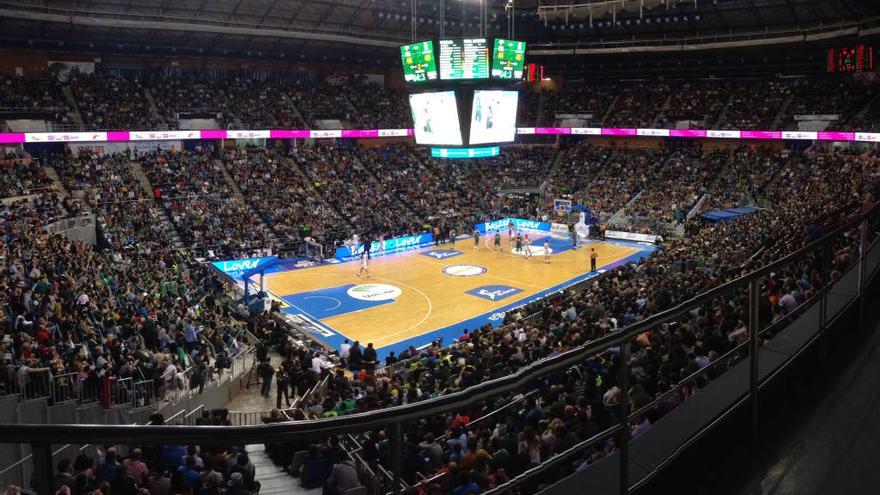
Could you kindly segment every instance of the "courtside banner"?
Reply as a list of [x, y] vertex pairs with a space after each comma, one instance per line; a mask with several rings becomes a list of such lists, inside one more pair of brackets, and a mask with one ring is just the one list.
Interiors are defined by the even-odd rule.
[[[391, 254], [424, 247], [428, 246], [433, 244], [433, 234], [428, 233], [418, 235], [393, 238], [384, 240], [380, 245], [380, 241], [374, 241], [371, 245], [370, 257], [374, 257], [386, 254]], [[359, 257], [364, 251], [364, 243], [359, 243], [355, 246], [343, 246], [336, 249], [335, 253], [335, 257], [340, 260], [348, 260]]]
[[656, 243], [658, 236], [654, 235], [635, 233], [620, 231], [606, 230], [605, 237], [609, 239], [615, 239], [642, 242]]
[[228, 276], [236, 280], [240, 280], [243, 273], [258, 267], [278, 258], [272, 255], [271, 257], [264, 257], [211, 262], [213, 266]]
[[551, 224], [548, 222], [544, 222], [533, 220], [510, 218], [505, 218], [476, 225], [474, 228], [482, 234], [491, 233], [498, 231], [507, 232], [508, 226], [512, 221], [515, 229], [519, 230], [524, 229], [551, 232]]
[[569, 233], [569, 229], [567, 225], [565, 224], [555, 223], [551, 223], [551, 227], [550, 231], [556, 233], [567, 234]]
[[601, 128], [571, 128], [571, 134], [576, 135], [601, 135]]

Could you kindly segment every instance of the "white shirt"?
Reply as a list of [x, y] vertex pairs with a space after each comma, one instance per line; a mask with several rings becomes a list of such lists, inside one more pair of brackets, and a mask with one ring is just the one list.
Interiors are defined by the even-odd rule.
[[343, 343], [340, 347], [340, 354], [342, 358], [348, 358], [350, 354], [351, 344], [347, 343]]
[[320, 374], [322, 371], [323, 364], [322, 359], [318, 356], [314, 356], [312, 360], [311, 366], [313, 371], [316, 373]]

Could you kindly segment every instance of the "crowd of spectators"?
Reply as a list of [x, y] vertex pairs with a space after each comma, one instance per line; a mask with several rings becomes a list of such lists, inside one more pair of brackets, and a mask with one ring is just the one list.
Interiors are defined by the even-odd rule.
[[[264, 74], [247, 77], [213, 78], [151, 74], [137, 75], [84, 74], [74, 71], [69, 84], [87, 129], [151, 129], [178, 125], [180, 115], [214, 119], [223, 127], [300, 129], [322, 127], [321, 121], [332, 120], [354, 128], [411, 128], [412, 122], [406, 91], [376, 82], [364, 76], [335, 75], [320, 77], [268, 77]], [[841, 117], [829, 125], [835, 129], [870, 130], [874, 112], [862, 113], [877, 92], [875, 82], [846, 75], [834, 77], [798, 77], [614, 83], [570, 81], [557, 88], [545, 86], [522, 88], [516, 122], [525, 127], [558, 125], [557, 114], [592, 115], [582, 124], [612, 127], [695, 127], [725, 129], [768, 129], [778, 116], [781, 128], [797, 130], [795, 115], [837, 115]], [[45, 80], [30, 81], [19, 78], [0, 79], [0, 108], [47, 111], [57, 123], [72, 120], [60, 84]], [[155, 111], [150, 105], [147, 92], [155, 99]]]
[[[750, 268], [775, 260], [813, 240], [816, 234], [872, 203], [880, 172], [875, 158], [839, 154], [792, 156], [792, 170], [773, 182], [771, 208], [734, 222], [700, 225], [690, 237], [670, 243], [646, 260], [621, 266], [583, 289], [565, 292], [508, 315], [502, 329], [483, 328], [464, 333], [450, 348], [437, 344], [422, 350], [411, 349], [398, 357], [407, 363], [374, 376], [353, 365], [354, 379], [337, 372], [326, 397], [310, 406], [310, 414], [324, 417], [360, 412], [419, 401], [513, 373], [522, 366], [565, 351], [643, 319], [741, 275]], [[507, 397], [411, 423], [404, 431], [403, 480], [418, 487], [411, 493], [479, 493], [604, 430], [614, 422], [614, 407], [626, 400], [635, 411], [657, 399], [663, 399], [627, 424], [633, 437], [645, 433], [657, 419], [685, 401], [742, 357], [735, 349], [747, 340], [747, 299], [743, 291], [734, 291], [717, 297], [676, 321], [638, 336], [630, 342], [630, 387], [626, 392], [618, 387], [619, 348], [608, 349], [564, 373], [545, 377], [523, 397]], [[856, 236], [848, 236], [835, 247], [830, 259], [806, 257], [762, 280], [759, 311], [762, 328], [788, 316], [820, 290], [837, 280], [856, 257]], [[359, 436], [359, 453], [366, 462], [391, 467], [390, 430], [380, 429]], [[584, 469], [614, 450], [613, 439], [599, 441], [568, 469]]]
[[244, 324], [230, 317], [230, 301], [219, 278], [184, 252], [165, 250], [147, 254], [115, 250], [101, 251], [90, 245], [47, 232], [42, 225], [65, 209], [55, 195], [46, 195], [31, 203], [23, 201], [3, 206], [2, 217], [2, 301], [4, 320], [0, 342], [3, 372], [0, 381], [3, 393], [20, 393], [27, 397], [49, 395], [60, 400], [100, 401], [109, 406], [111, 386], [116, 399], [131, 401], [138, 395], [140, 405], [166, 396], [173, 389], [203, 386], [218, 362], [217, 356], [233, 356], [243, 349]]
[[295, 152], [288, 154], [260, 148], [250, 148], [225, 152], [223, 162], [235, 182], [265, 224], [275, 232], [280, 239], [296, 241], [311, 238], [330, 250], [349, 233], [348, 224], [329, 203], [320, 196], [298, 165]]
[[812, 80], [806, 79], [798, 81], [795, 91], [796, 95], [791, 104], [786, 110], [786, 117], [782, 124], [783, 129], [798, 130], [797, 116], [838, 116], [839, 119], [831, 123], [831, 129], [841, 129], [846, 123], [848, 118], [856, 116], [876, 94], [876, 84], [855, 81], [848, 79], [842, 79]]
[[128, 155], [120, 153], [104, 155], [83, 151], [76, 156], [69, 154], [53, 156], [51, 165], [58, 173], [66, 190], [71, 192], [83, 191], [84, 202], [96, 215], [101, 231], [102, 242], [108, 244], [115, 251], [131, 250], [145, 252], [169, 248], [174, 233], [170, 225], [163, 221], [156, 205], [133, 174], [132, 165]]
[[[303, 405], [313, 417], [349, 414], [423, 400], [513, 373], [523, 365], [564, 352], [662, 311], [806, 244], [815, 233], [861, 207], [876, 189], [880, 162], [873, 156], [803, 152], [605, 149], [579, 143], [562, 151], [559, 169], [548, 182], [549, 191], [597, 206], [596, 212], [616, 212], [641, 190], [632, 207], [669, 220], [704, 192], [721, 204], [758, 201], [767, 209], [734, 222], [689, 225], [689, 236], [663, 244], [652, 257], [615, 268], [588, 286], [561, 293], [507, 315], [502, 329], [481, 328], [463, 333], [452, 346], [436, 344], [422, 350], [411, 349], [396, 358], [406, 363], [374, 376], [347, 356], [354, 378], [335, 370], [326, 395]], [[203, 382], [220, 357], [240, 353], [245, 324], [230, 316], [229, 301], [216, 276], [183, 251], [158, 249], [163, 232], [144, 233], [145, 209], [122, 206], [151, 199], [133, 177], [129, 160], [123, 154], [100, 157], [85, 154], [52, 160], [67, 189], [84, 189], [86, 206], [95, 209], [113, 239], [107, 252], [45, 232], [41, 224], [67, 208], [52, 194], [2, 207], [3, 287], [2, 386], [6, 392], [41, 387], [42, 377], [75, 374], [82, 394], [100, 400], [103, 382], [131, 378], [165, 387]], [[510, 170], [544, 167], [556, 150], [521, 148], [505, 163], [422, 159], [405, 147], [370, 149], [313, 146], [284, 153], [253, 148], [217, 156], [170, 151], [150, 153], [138, 160], [153, 186], [152, 201], [167, 208], [188, 243], [253, 240], [268, 243], [260, 218], [278, 233], [307, 226], [300, 234], [325, 231], [338, 219], [388, 235], [408, 226], [419, 229], [432, 212], [461, 208], [462, 218], [490, 217], [506, 204], [494, 193]], [[734, 292], [713, 300], [680, 321], [640, 336], [631, 343], [632, 388], [627, 392], [615, 387], [618, 353], [610, 349], [562, 375], [549, 377], [523, 398], [506, 397], [410, 425], [405, 434], [404, 480], [415, 485], [425, 476], [443, 474], [422, 486], [427, 493], [487, 489], [609, 426], [613, 406], [625, 399], [636, 409], [662, 395], [664, 402], [629, 425], [636, 436], [737, 359], [733, 356], [696, 378], [688, 378], [745, 341], [744, 296]], [[841, 242], [831, 260], [808, 259], [770, 276], [762, 283], [761, 321], [766, 324], [782, 318], [839, 276], [855, 257], [852, 242]], [[285, 351], [293, 377], [304, 389], [325, 372], [322, 357], [299, 348]], [[243, 191], [289, 206], [283, 222], [266, 220], [273, 213], [236, 202], [224, 177], [226, 170]], [[358, 438], [365, 461], [391, 467], [387, 430], [376, 430]], [[192, 483], [212, 484], [198, 474], [198, 462], [182, 459], [165, 466]], [[614, 450], [613, 442], [600, 442], [582, 461], [584, 467]], [[315, 453], [337, 464], [342, 458], [319, 444]], [[485, 413], [507, 403], [504, 412], [471, 424]], [[280, 463], [293, 468], [290, 449], [284, 447]], [[125, 249], [155, 242], [157, 249]], [[74, 472], [94, 467], [83, 461]], [[667, 395], [687, 378], [685, 386]]]
[[706, 129], [714, 125], [724, 107], [730, 90], [731, 82], [722, 80], [704, 80], [685, 83], [673, 91], [668, 107], [663, 112], [657, 123], [657, 127], [671, 127], [673, 123], [682, 121], [691, 123], [688, 127], [693, 127]]
[[80, 114], [86, 127], [93, 130], [150, 130], [159, 128], [160, 121], [152, 110], [145, 94], [145, 85], [142, 78], [135, 76], [127, 77], [123, 76], [101, 75], [96, 73], [84, 74], [74, 71], [71, 73], [70, 86], [79, 107]]
[[33, 191], [38, 192], [52, 186], [52, 180], [45, 172], [37, 161], [30, 158], [18, 158], [13, 155], [8, 158], [0, 158], [0, 198], [20, 196], [29, 194]]
[[394, 89], [388, 88], [374, 81], [356, 79], [342, 87], [348, 99], [354, 106], [356, 110], [350, 117], [353, 127], [363, 129], [385, 129], [412, 128], [412, 117], [408, 100], [405, 93]]
[[50, 115], [52, 120], [59, 123], [66, 123], [70, 121], [69, 114], [70, 109], [59, 85], [48, 79], [30, 80], [18, 77], [0, 77], [0, 110], [16, 112], [35, 112]]

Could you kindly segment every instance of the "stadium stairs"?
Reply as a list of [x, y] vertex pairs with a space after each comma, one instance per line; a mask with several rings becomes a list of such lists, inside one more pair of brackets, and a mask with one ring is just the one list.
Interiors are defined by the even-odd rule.
[[665, 115], [671, 106], [672, 94], [668, 94], [660, 108], [660, 109], [651, 122], [651, 127], [657, 127], [658, 123]]
[[254, 444], [246, 446], [248, 457], [256, 469], [256, 474], [255, 478], [261, 485], [259, 495], [317, 495], [321, 493], [321, 488], [308, 489], [301, 487], [298, 479], [291, 476], [274, 464], [272, 460], [265, 454], [265, 448], [263, 444]]
[[734, 92], [730, 91], [724, 105], [714, 121], [707, 120], [707, 123], [711, 124], [710, 128], [715, 129], [719, 127], [724, 120], [729, 110], [733, 103], [734, 99]]
[[607, 109], [603, 115], [600, 122], [603, 123], [609, 119], [613, 112], [617, 102], [619, 98], [619, 94], [615, 94], [612, 100]]
[[44, 172], [52, 181], [53, 188], [59, 192], [59, 196], [66, 196], [67, 192], [61, 179], [59, 175], [55, 169], [51, 167], [44, 167], [43, 170]]
[[778, 129], [782, 123], [787, 114], [787, 110], [791, 105], [794, 100], [795, 96], [795, 92], [794, 91], [787, 96], [773, 120], [770, 126], [771, 129]]
[[[223, 178], [236, 201], [243, 205], [247, 205], [249, 204], [239, 186], [221, 160], [216, 162], [222, 172]], [[280, 240], [277, 236], [274, 230], [269, 227], [263, 220], [261, 216], [257, 213], [257, 218], [261, 226], [268, 234], [270, 241], [275, 244], [278, 244]]]
[[[136, 162], [132, 162], [131, 170], [133, 174], [138, 181], [146, 195], [145, 198], [153, 198], [153, 187], [140, 164]], [[177, 248], [183, 248], [184, 244], [165, 208], [158, 208], [159, 215], [166, 228], [173, 232], [172, 241], [173, 245]]]
[[154, 98], [151, 92], [148, 88], [144, 88], [143, 91], [145, 97], [148, 103], [150, 112], [154, 119], [158, 122], [167, 127], [167, 123], [164, 118], [159, 111]]
[[84, 121], [80, 112], [79, 107], [71, 89], [70, 85], [65, 85], [62, 89], [66, 100], [70, 109], [70, 115], [71, 115], [75, 125], [79, 128], [84, 128]]
[[543, 91], [538, 94], [538, 101], [536, 107], [535, 118], [535, 122], [529, 124], [534, 125], [537, 123], [543, 123], [546, 121], [542, 118], [546, 109], [546, 95]]
[[289, 96], [288, 94], [284, 93], [282, 95], [282, 99], [285, 103], [293, 112], [302, 123], [306, 121], [302, 114], [297, 107], [294, 102]]

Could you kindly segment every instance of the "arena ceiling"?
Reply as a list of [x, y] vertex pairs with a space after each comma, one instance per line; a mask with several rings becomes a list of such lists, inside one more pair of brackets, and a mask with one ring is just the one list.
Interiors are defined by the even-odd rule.
[[[397, 57], [396, 46], [411, 40], [441, 36], [467, 36], [480, 34], [480, 0], [199, 0], [24, 0], [0, 2], [0, 43], [80, 49], [192, 54], [315, 59], [383, 64]], [[747, 33], [880, 20], [880, 0], [513, 0], [514, 37], [538, 45], [549, 46], [615, 40], [657, 40], [730, 33]], [[487, 36], [507, 36], [511, 10], [506, 7], [511, 0], [486, 0]]]

